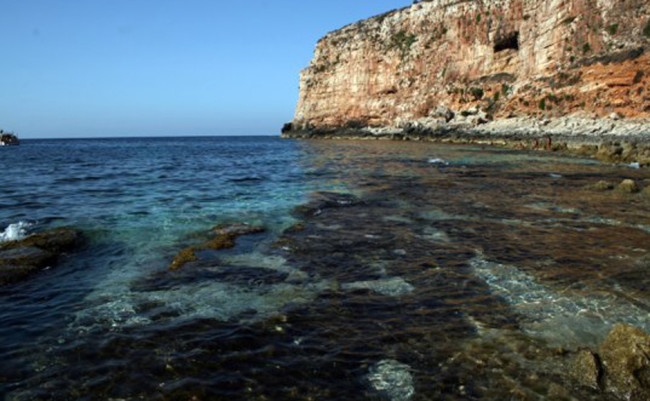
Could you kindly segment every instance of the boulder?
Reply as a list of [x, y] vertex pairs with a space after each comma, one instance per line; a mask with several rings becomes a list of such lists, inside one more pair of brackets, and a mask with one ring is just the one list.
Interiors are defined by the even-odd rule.
[[60, 256], [78, 247], [81, 242], [81, 234], [76, 230], [69, 228], [61, 228], [31, 235], [23, 239], [0, 244], [0, 285], [21, 281], [36, 272], [54, 265]]
[[580, 385], [597, 390], [599, 389], [599, 382], [602, 372], [598, 356], [588, 350], [582, 350], [577, 353], [570, 365], [570, 371], [572, 376]]
[[624, 399], [631, 400], [650, 400], [650, 335], [640, 329], [626, 325], [617, 325], [608, 335], [600, 347], [599, 353], [605, 372], [604, 376], [606, 389]]
[[440, 105], [435, 108], [435, 109], [431, 116], [433, 117], [437, 117], [444, 118], [446, 122], [448, 122], [455, 118], [455, 113], [451, 110], [444, 106]]
[[617, 191], [627, 193], [636, 193], [640, 191], [639, 187], [635, 181], [631, 179], [625, 179], [616, 187]]

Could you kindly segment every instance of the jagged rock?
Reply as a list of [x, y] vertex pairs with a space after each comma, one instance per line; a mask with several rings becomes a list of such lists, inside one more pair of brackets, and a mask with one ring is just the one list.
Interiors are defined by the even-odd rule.
[[433, 117], [439, 117], [444, 118], [446, 122], [448, 122], [455, 118], [455, 113], [451, 110], [444, 106], [440, 105], [435, 108], [434, 114], [433, 112]]
[[607, 390], [616, 394], [623, 399], [638, 401], [645, 401], [650, 399], [650, 335], [637, 328], [625, 325], [617, 325], [609, 334], [600, 347], [599, 353], [605, 370], [605, 386]]
[[292, 123], [290, 122], [283, 124], [283, 126], [281, 132], [283, 134], [285, 134], [292, 131], [293, 129], [294, 128]]
[[601, 376], [601, 367], [597, 355], [587, 350], [580, 350], [574, 358], [573, 362], [570, 366], [570, 373], [580, 385], [595, 389], [599, 389], [599, 380]]
[[617, 112], [614, 112], [610, 114], [609, 117], [611, 120], [617, 121], [623, 118], [622, 114], [621, 114]]
[[61, 255], [74, 249], [81, 244], [81, 233], [71, 228], [60, 228], [31, 235], [23, 239], [0, 244], [0, 285], [16, 282], [24, 279], [36, 272], [55, 264]]
[[629, 193], [636, 193], [640, 191], [639, 187], [635, 181], [631, 179], [624, 179], [616, 188], [616, 190], [620, 192]]

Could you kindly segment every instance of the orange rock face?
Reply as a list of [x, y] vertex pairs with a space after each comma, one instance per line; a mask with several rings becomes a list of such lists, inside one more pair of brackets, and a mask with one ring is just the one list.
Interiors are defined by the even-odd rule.
[[301, 73], [300, 97], [293, 123], [296, 128], [340, 127], [349, 124], [376, 126], [399, 125], [400, 121], [413, 120], [431, 115], [437, 106], [442, 105], [455, 110], [466, 110], [477, 106], [495, 118], [511, 116], [563, 116], [579, 111], [605, 116], [617, 113], [624, 117], [650, 117], [650, 0], [487, 0], [481, 1], [453, 0], [423, 2], [350, 25], [327, 35], [319, 41], [311, 65]]

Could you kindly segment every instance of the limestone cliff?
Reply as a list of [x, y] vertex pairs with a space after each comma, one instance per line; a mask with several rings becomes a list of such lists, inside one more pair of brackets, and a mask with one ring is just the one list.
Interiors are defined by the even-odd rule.
[[650, 0], [436, 0], [423, 2], [349, 25], [327, 35], [318, 42], [312, 62], [301, 74], [299, 103], [290, 129], [354, 127], [398, 127], [408, 121], [440, 117], [440, 105], [466, 116], [479, 109], [487, 120], [527, 116], [539, 118], [567, 116], [579, 112], [593, 116], [650, 117]]

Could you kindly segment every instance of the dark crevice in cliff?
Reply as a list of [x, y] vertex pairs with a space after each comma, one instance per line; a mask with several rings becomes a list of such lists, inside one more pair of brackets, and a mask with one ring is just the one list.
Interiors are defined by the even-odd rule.
[[499, 52], [510, 49], [519, 51], [519, 32], [515, 31], [517, 32], [512, 32], [504, 36], [497, 40], [494, 46], [494, 53]]

